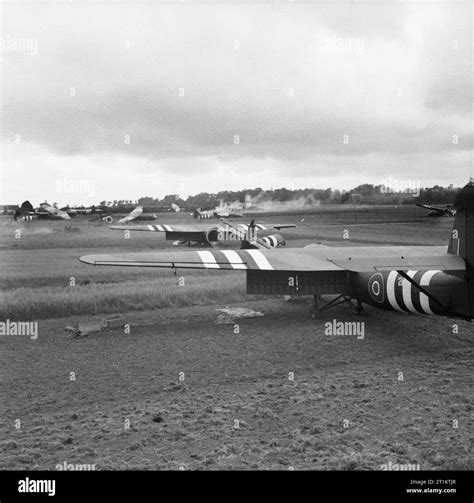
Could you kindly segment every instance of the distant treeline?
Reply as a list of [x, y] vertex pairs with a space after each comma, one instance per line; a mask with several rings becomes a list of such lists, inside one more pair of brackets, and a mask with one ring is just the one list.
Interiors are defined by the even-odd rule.
[[[259, 188], [236, 191], [221, 191], [217, 193], [211, 193], [203, 192], [183, 199], [177, 195], [167, 195], [163, 198], [141, 197], [138, 201], [126, 200], [102, 201], [94, 207], [114, 213], [128, 211], [138, 205], [142, 205], [146, 211], [173, 211], [172, 204], [179, 206], [181, 210], [193, 210], [197, 208], [204, 210], [213, 209], [222, 205], [240, 206], [245, 209], [259, 208], [267, 211], [309, 208], [324, 204], [355, 204], [378, 205], [410, 205], [415, 203], [430, 204], [452, 204], [460, 188], [444, 187], [437, 185], [427, 188], [418, 188], [415, 183], [403, 191], [396, 186], [392, 188], [382, 185], [362, 184], [348, 191], [329, 188], [325, 189], [316, 189], [310, 188], [290, 190], [285, 188], [266, 190]], [[14, 211], [18, 205], [4, 205], [2, 213], [6, 214]]]
[[290, 190], [285, 188], [266, 190], [259, 188], [236, 191], [221, 191], [215, 194], [204, 192], [183, 199], [176, 195], [167, 195], [162, 199], [150, 197], [143, 197], [138, 200], [138, 204], [148, 207], [170, 207], [172, 203], [184, 208], [214, 208], [222, 203], [235, 205], [239, 204], [245, 207], [257, 206], [261, 204], [267, 204], [272, 202], [276, 204], [297, 201], [309, 206], [321, 204], [342, 204], [346, 203], [383, 205], [420, 203], [433, 204], [452, 203], [460, 188], [455, 188], [451, 185], [447, 187], [435, 186], [428, 188], [416, 188], [416, 184], [404, 190], [397, 190], [381, 185], [364, 184], [347, 191], [331, 189], [314, 189], [310, 188]]

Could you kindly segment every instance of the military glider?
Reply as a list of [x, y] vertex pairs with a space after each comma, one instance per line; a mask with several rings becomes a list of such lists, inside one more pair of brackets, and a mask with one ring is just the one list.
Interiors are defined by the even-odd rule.
[[244, 214], [236, 212], [233, 208], [228, 209], [222, 208], [217, 208], [213, 210], [209, 210], [203, 211], [198, 207], [193, 213], [193, 217], [196, 219], [224, 218], [242, 218]]
[[55, 203], [51, 205], [45, 201], [44, 203], [40, 203], [40, 207], [35, 210], [36, 213], [40, 219], [43, 218], [57, 220], [68, 220], [71, 218], [68, 213], [59, 209]]
[[66, 212], [69, 216], [74, 217], [78, 215], [84, 215], [99, 214], [103, 213], [103, 210], [92, 205], [93, 206], [87, 207], [70, 207], [68, 206], [61, 208], [61, 212], [62, 211]]
[[68, 213], [57, 208], [57, 204], [51, 205], [46, 202], [40, 204], [39, 208], [34, 208], [29, 201], [24, 201], [20, 207], [14, 212], [14, 220], [27, 220], [40, 219], [63, 220], [68, 220], [71, 218]]
[[429, 210], [428, 215], [430, 217], [454, 216], [455, 216], [456, 210], [451, 208], [453, 207], [451, 205], [447, 205], [444, 207], [437, 207], [419, 203], [416, 203], [416, 206], [424, 208]]
[[135, 221], [148, 221], [157, 219], [157, 215], [152, 213], [143, 213], [143, 206], [138, 206], [129, 213], [125, 215], [118, 213], [103, 213], [97, 217], [89, 220], [90, 222], [94, 221], [101, 220], [106, 223], [112, 223], [114, 219], [120, 217], [117, 223], [125, 223]]
[[20, 220], [31, 220], [38, 217], [31, 203], [27, 200], [22, 203], [15, 211], [13, 217], [15, 221]]
[[186, 244], [190, 245], [195, 244], [214, 246], [219, 243], [220, 244], [237, 241], [241, 243], [243, 248], [277, 248], [285, 246], [286, 242], [280, 234], [272, 234], [258, 237], [258, 233], [268, 234], [272, 229], [293, 228], [297, 226], [293, 224], [275, 224], [269, 227], [262, 224], [256, 223], [252, 220], [251, 224], [238, 224], [234, 225], [222, 219], [218, 224], [214, 224], [205, 226], [182, 224], [175, 225], [161, 224], [135, 225], [125, 226], [110, 226], [109, 228], [114, 230], [156, 232], [164, 232], [167, 240], [173, 240], [177, 244]]
[[[313, 295], [315, 299], [314, 313], [344, 302], [356, 302], [357, 309], [361, 313], [363, 303], [387, 310], [454, 317], [471, 320], [474, 316], [474, 182], [470, 181], [458, 195], [454, 204], [457, 211], [448, 247], [442, 246], [410, 246], [336, 247], [321, 245], [310, 245], [304, 248], [260, 250], [210, 250], [173, 253], [165, 252], [89, 255], [79, 258], [85, 264], [98, 265], [170, 268], [175, 270], [179, 268], [224, 270], [245, 270], [247, 277], [247, 292], [252, 294], [281, 295]], [[318, 306], [318, 295], [332, 294], [337, 296], [323, 306]]]

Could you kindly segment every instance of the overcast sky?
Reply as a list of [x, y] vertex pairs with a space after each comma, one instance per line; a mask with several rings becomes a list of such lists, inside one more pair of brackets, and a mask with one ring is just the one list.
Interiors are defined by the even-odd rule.
[[462, 186], [474, 174], [472, 166], [473, 130], [473, 11], [471, 5], [432, 3], [368, 5], [273, 2], [255, 4], [187, 1], [181, 2], [133, 2], [4, 4], [0, 54], [2, 61], [2, 164], [0, 202], [14, 204], [29, 198], [35, 205], [41, 201], [90, 204], [102, 200], [210, 192], [258, 187], [269, 188], [350, 188], [361, 183], [381, 184], [388, 180], [418, 180], [422, 187], [437, 184]]

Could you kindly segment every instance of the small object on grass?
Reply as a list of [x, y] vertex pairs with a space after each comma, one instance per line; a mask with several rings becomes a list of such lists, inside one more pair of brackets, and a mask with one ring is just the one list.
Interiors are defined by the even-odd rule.
[[240, 308], [237, 307], [233, 308], [216, 309], [221, 314], [218, 314], [216, 321], [217, 324], [229, 324], [233, 323], [238, 319], [243, 318], [247, 318], [260, 317], [265, 315], [260, 312], [247, 308]]
[[64, 330], [65, 330], [70, 337], [76, 337], [80, 336], [80, 331], [79, 329], [72, 326], [66, 326]]
[[72, 227], [72, 226], [67, 225], [64, 227], [64, 231], [67, 232], [80, 232], [80, 228], [76, 227]]
[[100, 323], [84, 324], [79, 324], [77, 328], [70, 326], [65, 327], [65, 331], [67, 332], [69, 336], [74, 338], [87, 336], [92, 333], [103, 331], [116, 329], [121, 328], [125, 325], [126, 322], [124, 316], [120, 314], [104, 318]]
[[119, 314], [118, 315], [114, 315], [109, 317], [102, 320], [101, 325], [101, 329], [104, 330], [111, 330], [119, 328], [122, 328], [125, 324], [125, 319], [123, 315]]

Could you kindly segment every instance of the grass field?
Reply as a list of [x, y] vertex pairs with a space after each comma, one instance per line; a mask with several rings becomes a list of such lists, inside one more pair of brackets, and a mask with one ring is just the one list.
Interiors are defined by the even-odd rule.
[[[127, 268], [92, 268], [79, 262], [78, 257], [87, 253], [161, 250], [168, 249], [179, 250], [158, 233], [144, 232], [130, 233], [130, 239], [126, 239], [121, 231], [112, 231], [102, 224], [89, 223], [87, 219], [78, 217], [68, 222], [43, 222], [15, 223], [4, 217], [0, 222], [0, 237], [2, 245], [0, 249], [0, 316], [4, 318], [40, 319], [84, 313], [91, 314], [109, 313], [115, 310], [140, 310], [169, 306], [179, 307], [221, 301], [232, 302], [245, 299], [245, 277], [241, 274], [186, 271], [178, 275], [185, 278], [185, 288], [180, 287], [170, 271]], [[383, 215], [378, 208], [372, 211], [346, 212], [350, 221], [367, 219], [368, 223], [334, 224], [335, 211], [292, 215], [279, 215], [271, 218], [270, 223], [296, 223], [299, 227], [283, 231], [288, 246], [301, 246], [313, 242], [336, 243], [341, 246], [371, 244], [442, 244], [447, 242], [452, 222], [450, 218], [434, 219], [421, 218], [419, 212], [414, 210], [404, 215], [409, 221], [387, 225], [387, 221], [401, 217], [399, 208], [388, 208]], [[194, 222], [188, 214], [163, 214], [164, 219], [173, 223]], [[415, 215], [422, 222], [412, 222]], [[348, 232], [348, 239], [344, 239], [344, 231]], [[64, 230], [75, 227], [75, 232]], [[20, 229], [20, 238], [14, 234]], [[394, 238], [393, 227], [398, 231]], [[266, 218], [257, 220], [265, 223]]]
[[[307, 302], [245, 295], [245, 275], [234, 272], [178, 271], [176, 278], [170, 271], [128, 268], [94, 268], [78, 262], [77, 258], [87, 253], [176, 249], [155, 233], [135, 233], [129, 241], [118, 233], [79, 218], [68, 222], [24, 224], [19, 240], [13, 234], [19, 225], [0, 219], [0, 320], [38, 320], [39, 338], [2, 336], [0, 343], [4, 362], [0, 370], [4, 411], [0, 423], [0, 469], [53, 469], [61, 463], [92, 464], [98, 469], [319, 469], [380, 469], [384, 463], [419, 464], [422, 469], [473, 469], [472, 446], [472, 327], [468, 322], [367, 309], [364, 338], [325, 335], [325, 323], [334, 319], [348, 321], [355, 317], [344, 305], [325, 312], [321, 319], [311, 320]], [[431, 219], [416, 209], [401, 222], [398, 208], [346, 214], [346, 221], [335, 214], [278, 215], [259, 220], [269, 222], [296, 221], [298, 228], [284, 233], [289, 246], [301, 246], [315, 241], [342, 246], [364, 244], [447, 244], [453, 221], [449, 218]], [[106, 314], [121, 312], [133, 328], [130, 334], [117, 330], [72, 340], [64, 333], [64, 326], [98, 321]], [[227, 305], [253, 308], [266, 316], [239, 321], [239, 327], [216, 324], [216, 309]], [[163, 215], [163, 223], [190, 221], [189, 215]], [[349, 230], [349, 239], [342, 239], [344, 229]], [[78, 229], [65, 231], [65, 224]]]

